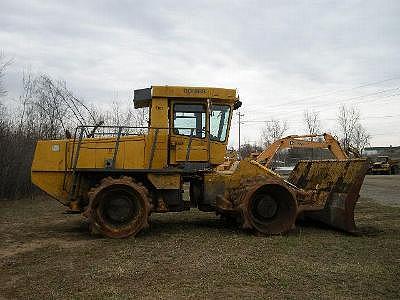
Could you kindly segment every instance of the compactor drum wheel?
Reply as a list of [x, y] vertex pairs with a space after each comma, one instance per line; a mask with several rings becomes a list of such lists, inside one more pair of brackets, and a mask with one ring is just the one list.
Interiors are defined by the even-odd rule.
[[244, 196], [242, 210], [245, 221], [252, 228], [256, 229], [258, 232], [268, 234], [280, 234], [289, 231], [294, 225], [296, 219], [297, 209], [296, 201], [291, 193], [283, 186], [276, 184], [267, 184], [265, 185], [258, 185], [250, 189]]
[[276, 215], [278, 210], [279, 202], [274, 198], [269, 195], [258, 194], [260, 195], [255, 195], [253, 199], [252, 198], [251, 213], [255, 220], [258, 220], [258, 222], [268, 222], [272, 220]]
[[140, 230], [148, 225], [148, 218], [150, 210], [150, 203], [147, 189], [129, 177], [123, 177], [118, 179], [114, 179], [109, 177], [102, 180], [101, 184], [97, 187], [92, 189], [89, 193], [90, 204], [85, 214], [89, 217], [92, 228], [95, 228], [105, 235], [112, 238], [122, 238], [137, 234]]

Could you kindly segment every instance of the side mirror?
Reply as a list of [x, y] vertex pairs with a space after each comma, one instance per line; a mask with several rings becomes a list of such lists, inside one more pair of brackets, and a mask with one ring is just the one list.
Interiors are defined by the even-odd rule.
[[234, 102], [233, 109], [235, 110], [241, 107], [242, 106], [242, 102], [238, 99]]

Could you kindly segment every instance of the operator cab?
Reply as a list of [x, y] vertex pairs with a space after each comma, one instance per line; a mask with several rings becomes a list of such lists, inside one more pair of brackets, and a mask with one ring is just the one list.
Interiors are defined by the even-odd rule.
[[229, 133], [230, 124], [233, 110], [238, 108], [242, 105], [236, 95], [236, 90], [232, 89], [168, 86], [152, 86], [151, 88], [135, 90], [134, 99], [135, 108], [149, 107], [150, 117], [150, 130], [149, 135], [156, 131], [158, 143], [164, 139], [168, 147], [166, 154], [166, 166], [183, 166], [192, 170], [201, 170], [221, 164], [224, 160]]

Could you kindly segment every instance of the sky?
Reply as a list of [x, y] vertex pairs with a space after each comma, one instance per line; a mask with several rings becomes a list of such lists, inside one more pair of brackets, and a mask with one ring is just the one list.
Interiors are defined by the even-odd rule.
[[[361, 122], [371, 136], [371, 146], [400, 146], [400, 1], [233, 1], [43, 1], [1, 0], [0, 5], [0, 51], [14, 62], [7, 70], [5, 81], [9, 94], [0, 101], [16, 102], [21, 92], [22, 72], [45, 73], [57, 79], [65, 80], [76, 95], [97, 106], [108, 106], [113, 100], [127, 101], [131, 99], [133, 90], [158, 85], [212, 86], [237, 89], [244, 106], [239, 110], [243, 115], [242, 142], [259, 143], [261, 130], [271, 118], [285, 120], [289, 128], [286, 134], [305, 134], [303, 117], [305, 109], [319, 112], [323, 131], [335, 132], [339, 107], [343, 104], [357, 107], [361, 113]], [[238, 144], [237, 117], [235, 113], [229, 144], [234, 146]]]

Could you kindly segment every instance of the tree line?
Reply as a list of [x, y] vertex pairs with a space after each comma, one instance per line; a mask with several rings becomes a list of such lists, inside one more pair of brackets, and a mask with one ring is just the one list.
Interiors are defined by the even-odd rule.
[[30, 170], [37, 139], [59, 139], [73, 136], [76, 127], [80, 125], [89, 125], [147, 126], [147, 113], [146, 109], [133, 110], [131, 99], [126, 101], [126, 109], [121, 109], [125, 105], [119, 101], [113, 101], [109, 108], [99, 108], [75, 95], [63, 80], [57, 80], [46, 74], [34, 74], [30, 72], [23, 73], [22, 84], [22, 90], [16, 101], [10, 101], [4, 79], [7, 67], [13, 62], [5, 59], [4, 55], [0, 55], [0, 199], [7, 198], [13, 199], [31, 195], [36, 192], [30, 181]]

